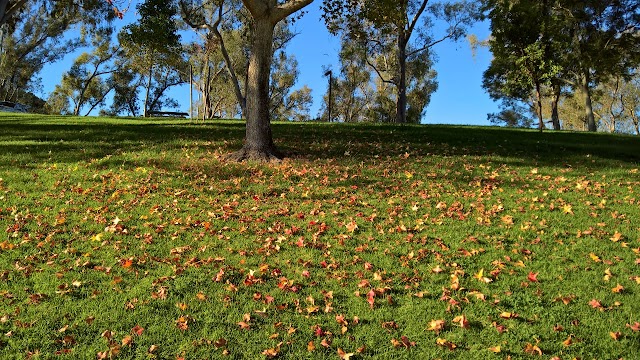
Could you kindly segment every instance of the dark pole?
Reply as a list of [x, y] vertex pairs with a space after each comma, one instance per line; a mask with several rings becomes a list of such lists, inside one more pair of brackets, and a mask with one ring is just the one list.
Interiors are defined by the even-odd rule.
[[328, 109], [328, 122], [332, 122], [332, 70], [328, 70], [324, 75], [329, 77], [329, 90]]

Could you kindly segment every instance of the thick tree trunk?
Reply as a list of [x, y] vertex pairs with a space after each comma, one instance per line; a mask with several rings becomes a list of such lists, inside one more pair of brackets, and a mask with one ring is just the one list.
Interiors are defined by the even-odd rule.
[[537, 109], [537, 113], [539, 122], [538, 127], [539, 131], [542, 132], [545, 128], [543, 116], [542, 105], [542, 101], [541, 86], [540, 82], [536, 82], [535, 87], [536, 85], [536, 91]]
[[551, 104], [552, 110], [552, 116], [551, 114], [553, 129], [557, 131], [561, 130], [558, 107], [559, 102], [561, 93], [561, 87], [558, 85], [554, 85], [553, 91], [553, 95]]
[[589, 132], [596, 132], [597, 128], [592, 103], [590, 85], [589, 87], [590, 77], [587, 70], [585, 74], [582, 76], [581, 83], [581, 91], [584, 97], [585, 113], [586, 118], [587, 128]]
[[397, 91], [396, 108], [396, 117], [395, 122], [403, 124], [407, 122], [407, 103], [406, 64], [406, 49], [407, 43], [404, 34], [404, 29], [401, 29], [398, 35], [397, 52], [397, 58], [399, 69], [398, 78], [396, 82]]
[[269, 85], [274, 29], [274, 25], [269, 18], [254, 19], [254, 37], [249, 61], [246, 103], [246, 133], [245, 144], [241, 150], [228, 156], [227, 160], [238, 161], [248, 160], [265, 161], [272, 161], [281, 159], [283, 155], [277, 150], [273, 142], [270, 122], [269, 99]]

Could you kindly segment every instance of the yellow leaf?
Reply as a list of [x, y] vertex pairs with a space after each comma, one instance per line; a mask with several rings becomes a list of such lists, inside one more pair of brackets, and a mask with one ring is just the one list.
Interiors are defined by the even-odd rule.
[[487, 350], [494, 352], [495, 353], [500, 353], [501, 351], [501, 346], [493, 346], [495, 347], [491, 347]]
[[426, 329], [429, 331], [434, 331], [437, 333], [442, 330], [443, 330], [446, 324], [447, 323], [443, 320], [431, 320], [429, 323], [429, 327]]

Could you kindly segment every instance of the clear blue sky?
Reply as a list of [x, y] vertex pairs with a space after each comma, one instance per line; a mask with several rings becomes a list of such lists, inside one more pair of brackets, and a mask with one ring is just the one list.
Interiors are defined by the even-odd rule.
[[[487, 68], [492, 56], [487, 49], [479, 49], [474, 57], [466, 39], [456, 43], [448, 42], [439, 44], [434, 48], [437, 58], [435, 68], [438, 74], [438, 90], [432, 97], [431, 102], [427, 109], [423, 123], [432, 124], [455, 124], [488, 125], [486, 114], [497, 111], [497, 104], [493, 102], [481, 87], [483, 71]], [[296, 88], [306, 84], [311, 88], [314, 101], [311, 111], [312, 118], [318, 115], [322, 97], [327, 90], [328, 80], [323, 75], [322, 67], [331, 66], [337, 70], [337, 55], [339, 51], [339, 41], [328, 33], [320, 16], [320, 0], [317, 0], [306, 8], [307, 14], [295, 24], [295, 30], [298, 34], [288, 46], [287, 51], [295, 55], [299, 63], [300, 76]], [[68, 70], [75, 56], [67, 56], [64, 60], [46, 67], [41, 74], [43, 87], [41, 96], [46, 98], [60, 80], [64, 72]], [[188, 111], [188, 86], [183, 86], [172, 91], [171, 96], [175, 98], [182, 104], [182, 111]], [[480, 23], [470, 31], [481, 39], [487, 38], [489, 32], [487, 24]], [[135, 21], [135, 7], [133, 3], [122, 22]]]

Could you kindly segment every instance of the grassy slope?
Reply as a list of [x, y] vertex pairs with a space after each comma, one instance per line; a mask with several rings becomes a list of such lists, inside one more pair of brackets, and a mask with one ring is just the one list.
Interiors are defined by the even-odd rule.
[[202, 359], [224, 357], [251, 359], [276, 353], [283, 358], [338, 358], [340, 350], [360, 358], [453, 358], [480, 359], [525, 358], [541, 352], [547, 357], [595, 359], [631, 358], [640, 352], [640, 334], [633, 326], [640, 318], [640, 207], [639, 188], [640, 138], [599, 134], [551, 133], [478, 127], [355, 125], [280, 123], [274, 125], [275, 140], [291, 158], [278, 165], [221, 164], [216, 157], [242, 146], [243, 124], [235, 122], [192, 124], [182, 121], [158, 121], [58, 118], [1, 114], [0, 119], [0, 228], [6, 230], [0, 239], [0, 349], [0, 358], [92, 358], [111, 355], [122, 358]]

